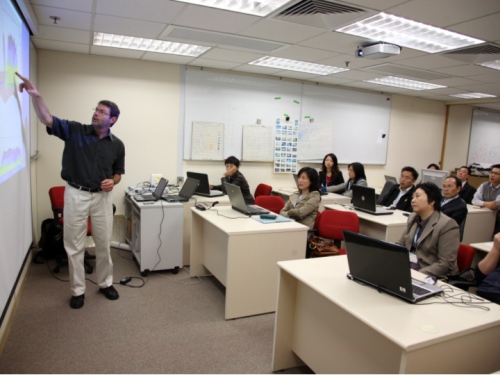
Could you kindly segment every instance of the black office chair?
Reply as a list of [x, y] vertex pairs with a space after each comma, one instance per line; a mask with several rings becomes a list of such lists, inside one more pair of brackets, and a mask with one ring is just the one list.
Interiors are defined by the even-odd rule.
[[393, 186], [397, 184], [393, 181], [386, 181], [382, 190], [377, 200], [377, 204], [380, 204], [385, 196], [390, 190]]

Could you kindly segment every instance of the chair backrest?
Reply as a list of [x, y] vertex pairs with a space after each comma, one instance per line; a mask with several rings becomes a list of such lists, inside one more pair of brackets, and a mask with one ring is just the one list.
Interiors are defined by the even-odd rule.
[[377, 204], [381, 204], [380, 203], [384, 197], [389, 191], [392, 187], [393, 186], [397, 184], [393, 181], [386, 181], [382, 190], [377, 200]]
[[269, 185], [261, 183], [261, 184], [258, 185], [255, 191], [254, 197], [256, 198], [263, 195], [266, 196], [270, 196], [272, 189], [273, 188]]
[[279, 214], [285, 204], [283, 198], [279, 196], [261, 195], [255, 198], [255, 204], [277, 214]]
[[459, 226], [460, 236], [460, 241], [464, 240], [463, 239], [464, 230], [467, 217], [466, 215], [463, 220], [460, 224]]
[[321, 215], [318, 226], [318, 235], [322, 237], [332, 239], [338, 241], [344, 241], [344, 236], [343, 231], [348, 230], [359, 233], [359, 219], [356, 213], [348, 211], [330, 210], [324, 210]]
[[65, 186], [56, 186], [49, 189], [49, 196], [51, 203], [51, 207], [54, 215], [54, 219], [55, 219], [57, 223], [62, 224], [63, 211], [64, 205], [64, 200]]
[[461, 272], [466, 269], [471, 267], [472, 261], [474, 257], [475, 252], [474, 248], [468, 245], [464, 244], [460, 244], [457, 255], [457, 261], [458, 271]]

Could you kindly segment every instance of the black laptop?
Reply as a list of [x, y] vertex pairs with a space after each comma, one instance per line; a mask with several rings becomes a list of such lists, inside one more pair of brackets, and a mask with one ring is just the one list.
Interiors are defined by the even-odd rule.
[[233, 209], [241, 213], [248, 215], [255, 215], [268, 214], [269, 211], [259, 207], [255, 205], [247, 205], [244, 199], [243, 195], [239, 186], [224, 182], [224, 186], [230, 201], [232, 208]]
[[191, 178], [187, 178], [182, 187], [178, 195], [170, 194], [163, 197], [163, 199], [167, 201], [168, 202], [187, 202], [191, 198], [199, 184], [199, 181], [195, 179]]
[[358, 281], [371, 286], [379, 290], [400, 298], [408, 302], [414, 303], [443, 292], [440, 287], [411, 278], [411, 269], [409, 256], [409, 252], [405, 247], [383, 241], [350, 231], [344, 230], [344, 237], [349, 268], [348, 278]]
[[168, 184], [168, 180], [164, 179], [166, 178], [161, 178], [158, 183], [157, 187], [153, 193], [146, 193], [138, 195], [134, 195], [134, 199], [138, 202], [142, 202], [157, 201], [162, 198], [162, 195], [164, 191]]
[[224, 195], [225, 194], [221, 191], [217, 190], [210, 190], [209, 180], [208, 179], [208, 175], [203, 173], [189, 172], [187, 172], [187, 176], [188, 178], [192, 178], [197, 180], [200, 182], [194, 194], [197, 195], [209, 197], [215, 197]]
[[375, 189], [373, 188], [357, 185], [352, 185], [352, 204], [355, 209], [361, 211], [369, 213], [375, 215], [389, 215], [394, 213], [394, 211], [381, 207], [376, 207], [376, 196]]

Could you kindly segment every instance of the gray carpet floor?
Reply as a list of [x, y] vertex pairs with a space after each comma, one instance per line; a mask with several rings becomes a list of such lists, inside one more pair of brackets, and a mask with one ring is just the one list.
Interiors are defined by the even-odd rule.
[[[98, 286], [92, 283], [96, 275], [88, 275], [85, 304], [82, 309], [76, 310], [69, 308], [70, 290], [68, 281], [68, 270], [64, 267], [57, 276], [50, 271], [56, 262], [50, 261], [45, 264], [31, 264], [27, 280], [13, 324], [0, 360], [0, 373], [270, 373], [271, 369], [274, 323], [275, 314], [267, 314], [228, 321], [224, 320], [224, 288], [213, 277], [191, 278], [187, 270], [182, 268], [177, 275], [166, 272], [153, 272], [147, 277], [141, 276], [137, 265], [130, 252], [112, 248], [115, 284], [126, 275], [135, 277], [127, 286], [115, 285], [121, 297], [115, 301], [107, 300], [98, 290]], [[287, 373], [312, 373], [306, 366], [285, 371]], [[120, 233], [114, 239], [120, 241]]]

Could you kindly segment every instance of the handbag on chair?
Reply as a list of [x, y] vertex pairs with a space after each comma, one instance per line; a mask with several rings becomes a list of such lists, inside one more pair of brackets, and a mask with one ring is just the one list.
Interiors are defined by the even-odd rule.
[[321, 257], [328, 256], [339, 255], [339, 248], [335, 245], [333, 240], [328, 239], [312, 234], [309, 240], [308, 246], [310, 251], [311, 257]]

